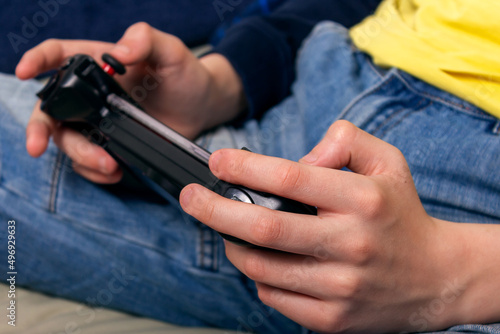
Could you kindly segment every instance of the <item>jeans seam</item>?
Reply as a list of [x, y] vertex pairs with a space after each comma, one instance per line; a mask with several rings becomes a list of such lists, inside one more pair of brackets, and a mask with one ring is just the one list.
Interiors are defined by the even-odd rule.
[[51, 179], [50, 193], [49, 198], [49, 204], [48, 206], [49, 212], [54, 213], [56, 212], [56, 206], [59, 182], [64, 159], [65, 157], [62, 151], [58, 150], [58, 153], [55, 161], [55, 165], [53, 171]]
[[492, 134], [499, 135], [500, 135], [500, 119], [495, 125], [493, 128], [492, 132], [494, 133]]
[[383, 79], [385, 75], [380, 71], [378, 69], [368, 57], [368, 55], [364, 53], [359, 51], [359, 49], [356, 50], [366, 58], [368, 58], [366, 62], [371, 70], [372, 70], [374, 74], [375, 74], [381, 79]]
[[373, 94], [382, 89], [383, 87], [391, 82], [396, 79], [393, 75], [389, 75], [385, 77], [381, 79], [381, 81], [371, 86], [359, 94], [353, 99], [351, 101], [341, 112], [339, 115], [338, 119], [344, 119], [352, 108], [360, 101], [367, 96], [371, 94]]
[[397, 116], [401, 114], [406, 110], [411, 111], [405, 114], [404, 114], [394, 123], [389, 127], [382, 131], [378, 137], [383, 139], [389, 131], [400, 124], [403, 120], [411, 114], [417, 113], [421, 111], [425, 108], [433, 103], [433, 102], [423, 98], [421, 98], [415, 110], [411, 110], [406, 108], [402, 108], [396, 112], [392, 113], [385, 121], [371, 133], [374, 134], [381, 129]]
[[213, 250], [212, 259], [212, 271], [215, 272], [217, 271], [219, 266], [218, 259], [219, 246], [217, 234], [213, 231], [211, 232], [213, 237], [212, 240], [212, 252]]
[[[400, 108], [393, 112], [387, 117], [386, 117], [384, 121], [382, 122], [372, 131], [371, 132], [372, 135], [376, 135], [377, 132], [380, 131], [393, 119], [405, 110], [405, 108]], [[391, 128], [385, 130], [381, 133], [380, 138], [382, 138], [387, 132], [387, 131], [391, 129], [393, 127], [389, 127]]]
[[[495, 120], [496, 118], [488, 114], [484, 114], [476, 113], [472, 111], [468, 107], [440, 97], [435, 95], [430, 94], [419, 90], [414, 87], [401, 75], [400, 70], [394, 71], [394, 74], [405, 86], [409, 90], [415, 94], [424, 97], [428, 99], [439, 103], [444, 104], [458, 111], [466, 114], [472, 116], [487, 120]], [[451, 94], [447, 92], [443, 91], [449, 94]], [[478, 110], [481, 108], [477, 108]]]
[[200, 249], [199, 254], [199, 258], [198, 260], [201, 268], [205, 267], [205, 251], [204, 247], [205, 239], [205, 229], [200, 225], [198, 225], [199, 233], [199, 245]]
[[[115, 238], [121, 241], [129, 243], [139, 247], [145, 248], [163, 255], [167, 258], [173, 261], [179, 262], [179, 261], [165, 252], [162, 248], [153, 246], [149, 244], [143, 243], [135, 239], [131, 239], [125, 235], [111, 232], [110, 230], [106, 229], [97, 228], [95, 225], [91, 225], [76, 219], [63, 215], [56, 213], [51, 213], [55, 218], [60, 220], [67, 224], [71, 224], [76, 226], [82, 229], [86, 229], [100, 234], [106, 235], [112, 238]], [[32, 206], [38, 210], [39, 206], [32, 203], [29, 197], [26, 197], [21, 194], [14, 192], [10, 188], [3, 187], [2, 189], [21, 199], [21, 200], [26, 201], [28, 205]], [[187, 264], [191, 263], [185, 262]]]

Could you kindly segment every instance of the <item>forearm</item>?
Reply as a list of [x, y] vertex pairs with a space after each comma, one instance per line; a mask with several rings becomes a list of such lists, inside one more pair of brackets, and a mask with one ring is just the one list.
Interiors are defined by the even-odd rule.
[[200, 61], [207, 70], [209, 74], [209, 91], [207, 94], [207, 112], [209, 116], [206, 120], [204, 128], [206, 130], [218, 125], [228, 122], [236, 118], [246, 107], [246, 100], [241, 80], [239, 76], [226, 58], [219, 54], [210, 54], [201, 58]]
[[456, 301], [452, 302], [455, 317], [454, 324], [469, 323], [491, 323], [500, 321], [500, 225], [480, 224], [451, 224], [448, 231], [451, 241], [450, 248], [455, 249], [455, 255], [454, 264], [447, 264], [457, 270], [456, 277], [452, 283], [456, 288]]

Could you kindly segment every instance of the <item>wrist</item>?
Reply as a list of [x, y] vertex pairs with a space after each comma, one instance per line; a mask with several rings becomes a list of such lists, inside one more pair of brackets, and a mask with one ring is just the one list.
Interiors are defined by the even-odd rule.
[[500, 300], [498, 297], [498, 291], [500, 291], [500, 267], [499, 263], [500, 255], [500, 226], [488, 224], [456, 224], [457, 233], [461, 234], [462, 244], [462, 263], [461, 274], [463, 285], [462, 294], [457, 301], [457, 310], [456, 315], [460, 323], [479, 323], [486, 324], [500, 321]]
[[209, 129], [213, 127], [230, 121], [236, 118], [246, 107], [246, 100], [243, 89], [242, 81], [228, 60], [223, 55], [213, 53], [201, 58], [200, 61], [207, 71], [209, 76], [208, 92], [207, 99], [207, 112], [204, 126], [204, 130]]
[[442, 265], [441, 276], [442, 281], [440, 294], [429, 304], [429, 308], [433, 308], [435, 313], [442, 309], [441, 323], [447, 327], [454, 325], [472, 323], [491, 323], [500, 321], [500, 301], [497, 296], [500, 286], [498, 279], [500, 272], [498, 261], [500, 257], [500, 247], [498, 243], [500, 236], [500, 226], [483, 224], [475, 224], [455, 223], [440, 221], [443, 228], [442, 239], [439, 246], [441, 254], [440, 260]]

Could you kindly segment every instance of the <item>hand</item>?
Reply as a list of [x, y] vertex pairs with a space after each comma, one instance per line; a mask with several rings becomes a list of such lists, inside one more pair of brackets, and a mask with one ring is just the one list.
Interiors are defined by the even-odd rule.
[[[226, 255], [236, 267], [256, 282], [261, 300], [303, 326], [319, 332], [354, 332], [358, 333], [439, 330], [471, 319], [474, 312], [463, 312], [466, 301], [481, 300], [469, 292], [471, 273], [463, 274], [473, 261], [482, 262], [490, 268], [482, 249], [471, 258], [472, 243], [467, 241], [470, 235], [479, 236], [475, 224], [456, 224], [434, 219], [427, 214], [421, 204], [405, 159], [396, 148], [358, 129], [348, 122], [339, 121], [332, 126], [323, 140], [299, 163], [259, 155], [239, 150], [223, 150], [213, 153], [209, 166], [216, 176], [226, 181], [297, 200], [318, 207], [318, 216], [307, 216], [275, 211], [226, 199], [198, 185], [188, 185], [181, 194], [181, 205], [186, 212], [216, 230], [280, 252], [242, 247], [226, 242]], [[488, 301], [496, 305], [493, 313], [484, 312], [480, 320], [499, 314], [498, 298], [488, 296]], [[491, 230], [480, 237], [499, 253]], [[353, 172], [340, 171], [345, 166]], [[484, 285], [475, 291], [487, 290]], [[492, 288], [488, 292], [494, 295], [496, 290]], [[469, 228], [464, 234], [462, 228]]]
[[[130, 95], [150, 114], [187, 137], [194, 138], [204, 130], [232, 119], [238, 114], [245, 104], [240, 80], [225, 57], [216, 54], [208, 55], [199, 61], [180, 40], [173, 36], [159, 31], [144, 23], [139, 23], [130, 27], [117, 44], [89, 41], [73, 41], [49, 40], [27, 52], [17, 66], [16, 73], [20, 79], [29, 79], [47, 71], [59, 67], [66, 58], [78, 53], [88, 54], [100, 63], [103, 52], [108, 52], [127, 67], [127, 75], [114, 77]], [[53, 119], [41, 112], [37, 103], [27, 128], [27, 149], [30, 155], [38, 157], [46, 150], [50, 136], [53, 135], [55, 143], [74, 161], [76, 171], [94, 182], [105, 183], [113, 183], [119, 181], [121, 173], [116, 162], [100, 147], [89, 142], [82, 134], [61, 126]]]

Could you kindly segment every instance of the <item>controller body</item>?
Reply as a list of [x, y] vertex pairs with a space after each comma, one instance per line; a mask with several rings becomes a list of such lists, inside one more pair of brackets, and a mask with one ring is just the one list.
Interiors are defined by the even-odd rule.
[[[228, 183], [218, 179], [212, 174], [208, 166], [209, 152], [185, 138], [170, 128], [145, 113], [137, 103], [122, 89], [118, 83], [89, 56], [79, 54], [68, 59], [51, 78], [42, 90], [37, 95], [42, 99], [41, 108], [45, 113], [69, 126], [80, 127], [83, 123], [87, 135], [117, 160], [121, 167], [130, 172], [157, 193], [168, 199], [172, 197], [178, 200], [180, 192], [186, 185], [193, 183], [200, 184], [227, 198], [243, 202], [260, 205], [271, 209], [304, 214], [316, 214], [316, 208], [295, 201]], [[221, 234], [225, 238], [240, 245], [253, 246], [247, 242], [225, 234]]]

